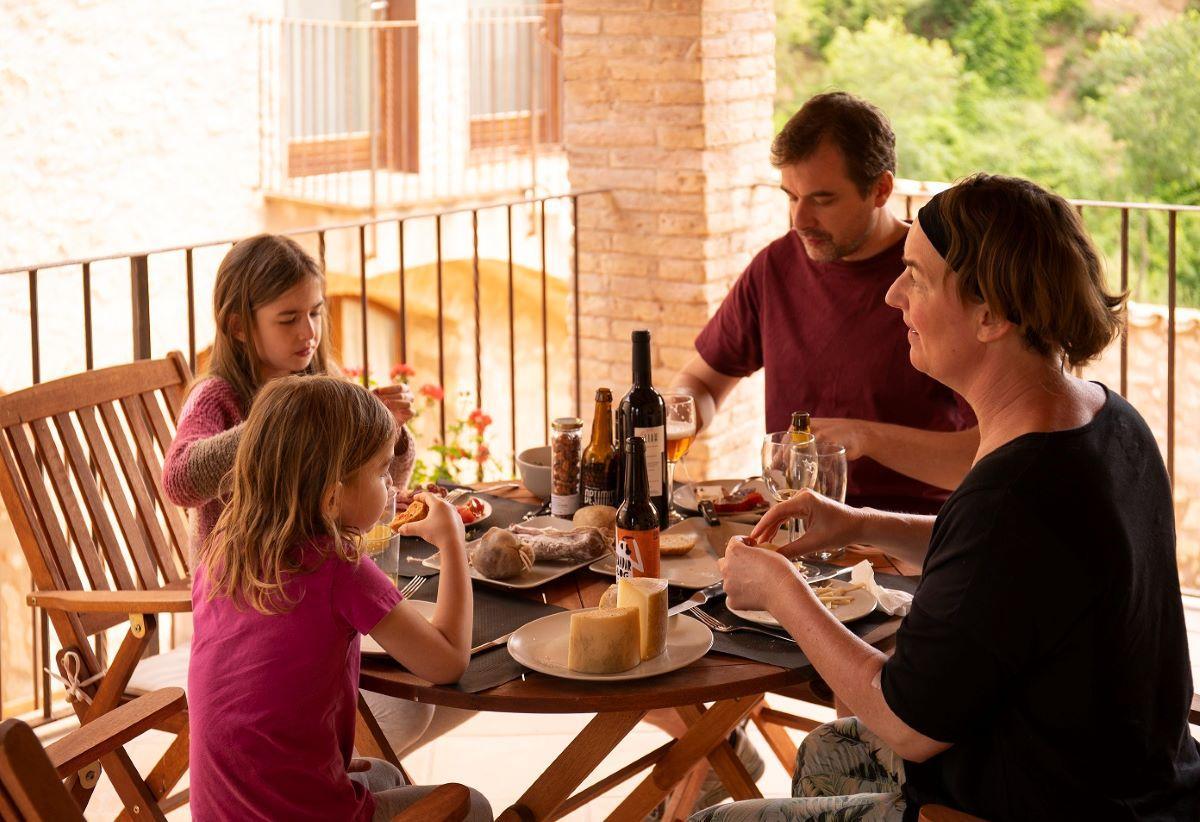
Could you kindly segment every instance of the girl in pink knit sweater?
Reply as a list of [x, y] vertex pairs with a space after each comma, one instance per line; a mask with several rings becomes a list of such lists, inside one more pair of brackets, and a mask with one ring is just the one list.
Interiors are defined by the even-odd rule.
[[[222, 485], [231, 472], [250, 406], [262, 387], [277, 377], [295, 374], [340, 374], [323, 333], [328, 319], [324, 296], [325, 279], [319, 265], [292, 238], [263, 234], [236, 243], [219, 265], [214, 290], [215, 336], [207, 372], [192, 385], [179, 420], [176, 436], [164, 460], [163, 478], [166, 494], [178, 505], [193, 509], [192, 554], [197, 555], [226, 505]], [[470, 716], [469, 712], [431, 706], [366, 692], [365, 697], [395, 752], [402, 754], [442, 734]], [[405, 425], [411, 417], [411, 396], [406, 386], [390, 386], [374, 391], [394, 418], [399, 432], [389, 470], [396, 488], [407, 487], [414, 460], [415, 444]]]
[[[164, 460], [163, 477], [166, 494], [178, 505], [197, 509], [193, 525], [193, 552], [203, 543], [223, 508], [220, 485], [231, 470], [244, 421], [255, 395], [270, 379], [290, 374], [340, 374], [323, 333], [328, 318], [324, 292], [325, 280], [318, 264], [292, 238], [263, 234], [236, 243], [219, 265], [214, 291], [215, 336], [207, 373], [194, 383], [180, 417], [176, 437]], [[411, 435], [404, 426], [412, 418], [411, 395], [405, 385], [375, 389], [401, 429], [390, 471], [397, 487], [406, 487], [412, 471], [415, 447]]]

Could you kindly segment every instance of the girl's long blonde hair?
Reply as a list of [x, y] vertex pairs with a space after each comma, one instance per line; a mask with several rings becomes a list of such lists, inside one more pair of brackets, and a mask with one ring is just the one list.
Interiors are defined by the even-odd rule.
[[[254, 311], [277, 298], [309, 277], [317, 278], [324, 294], [325, 280], [320, 266], [295, 240], [281, 235], [261, 234], [236, 243], [223, 259], [218, 268], [213, 295], [213, 306], [216, 329], [207, 375], [219, 376], [231, 384], [241, 401], [243, 410], [248, 409], [257, 391], [263, 384], [262, 363], [254, 341]], [[331, 358], [327, 335], [329, 324], [328, 308], [322, 305], [322, 331], [317, 348], [305, 374], [340, 373]], [[235, 325], [240, 321], [245, 341], [234, 336]]]
[[362, 555], [359, 541], [342, 530], [325, 505], [339, 486], [396, 438], [394, 418], [377, 398], [360, 386], [329, 376], [287, 376], [270, 381], [255, 398], [242, 435], [232, 473], [232, 494], [212, 533], [198, 551], [209, 582], [209, 597], [223, 595], [265, 614], [277, 613], [293, 605], [283, 591], [288, 577], [303, 570], [303, 543], [315, 537], [331, 536], [335, 558], [356, 562]]

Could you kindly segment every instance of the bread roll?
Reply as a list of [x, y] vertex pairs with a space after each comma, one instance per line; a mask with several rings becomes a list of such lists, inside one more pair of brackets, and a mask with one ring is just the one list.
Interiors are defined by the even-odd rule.
[[422, 520], [428, 515], [429, 511], [428, 505], [422, 499], [416, 499], [403, 511], [399, 512], [392, 520], [389, 527], [394, 531], [398, 531], [400, 527], [406, 524]]
[[690, 534], [661, 534], [659, 546], [661, 556], [684, 556], [696, 547], [698, 539], [698, 534], [692, 533]]
[[615, 532], [616, 516], [616, 509], [611, 506], [603, 505], [591, 505], [579, 509], [574, 515], [572, 521], [575, 526], [588, 526], [597, 528], [606, 533]]
[[494, 527], [485, 534], [480, 543], [471, 553], [470, 562], [480, 574], [489, 579], [501, 580], [516, 577], [533, 567], [534, 561], [533, 550], [509, 531]]

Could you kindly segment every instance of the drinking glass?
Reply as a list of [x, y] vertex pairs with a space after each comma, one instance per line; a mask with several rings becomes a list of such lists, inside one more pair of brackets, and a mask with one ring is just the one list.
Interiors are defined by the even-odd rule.
[[693, 396], [687, 393], [677, 392], [665, 392], [663, 396], [666, 414], [666, 426], [667, 492], [668, 522], [675, 523], [682, 521], [685, 517], [675, 510], [673, 497], [674, 489], [674, 475], [676, 464], [685, 457], [696, 437], [697, 431], [696, 409]]
[[[847, 489], [847, 464], [845, 448], [839, 443], [828, 441], [818, 441], [815, 446], [818, 465], [817, 480], [812, 490], [828, 498], [844, 503]], [[814, 551], [804, 556], [815, 560], [827, 561], [842, 555], [845, 551], [844, 547]]]
[[375, 561], [377, 565], [395, 584], [398, 580], [399, 548], [400, 536], [391, 532], [390, 525], [395, 516], [397, 504], [395, 488], [389, 488], [387, 500], [377, 523], [364, 538], [366, 552]]
[[[789, 431], [769, 433], [764, 438], [762, 448], [762, 459], [763, 477], [771, 494], [777, 502], [783, 502], [807, 488], [813, 488], [817, 480], [818, 468], [816, 444], [812, 434], [795, 434]], [[787, 520], [787, 535], [789, 544], [796, 538], [792, 519]]]

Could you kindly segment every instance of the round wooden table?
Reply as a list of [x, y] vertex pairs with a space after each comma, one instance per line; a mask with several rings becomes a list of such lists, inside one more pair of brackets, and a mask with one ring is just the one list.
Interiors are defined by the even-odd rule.
[[[452, 687], [433, 685], [385, 660], [363, 657], [359, 683], [363, 689], [415, 701], [471, 710], [528, 713], [594, 713], [595, 717], [513, 805], [499, 815], [499, 821], [558, 819], [652, 765], [651, 772], [608, 818], [618, 820], [641, 820], [706, 756], [735, 799], [761, 798], [761, 794], [727, 740], [731, 731], [754, 710], [762, 711], [763, 694], [770, 692], [812, 698], [804, 686], [817, 675], [811, 666], [791, 670], [712, 652], [682, 670], [642, 680], [602, 683], [562, 679], [535, 672], [479, 693], [466, 693]], [[689, 728], [688, 732], [576, 794], [571, 794], [651, 709], [673, 708]], [[568, 609], [594, 607], [611, 581], [583, 569], [539, 588], [531, 596]], [[381, 745], [374, 753], [388, 756], [391, 752], [361, 699], [363, 731]], [[899, 628], [898, 617], [880, 625], [863, 639], [875, 645], [886, 644]], [[506, 495], [522, 499], [521, 490]]]

